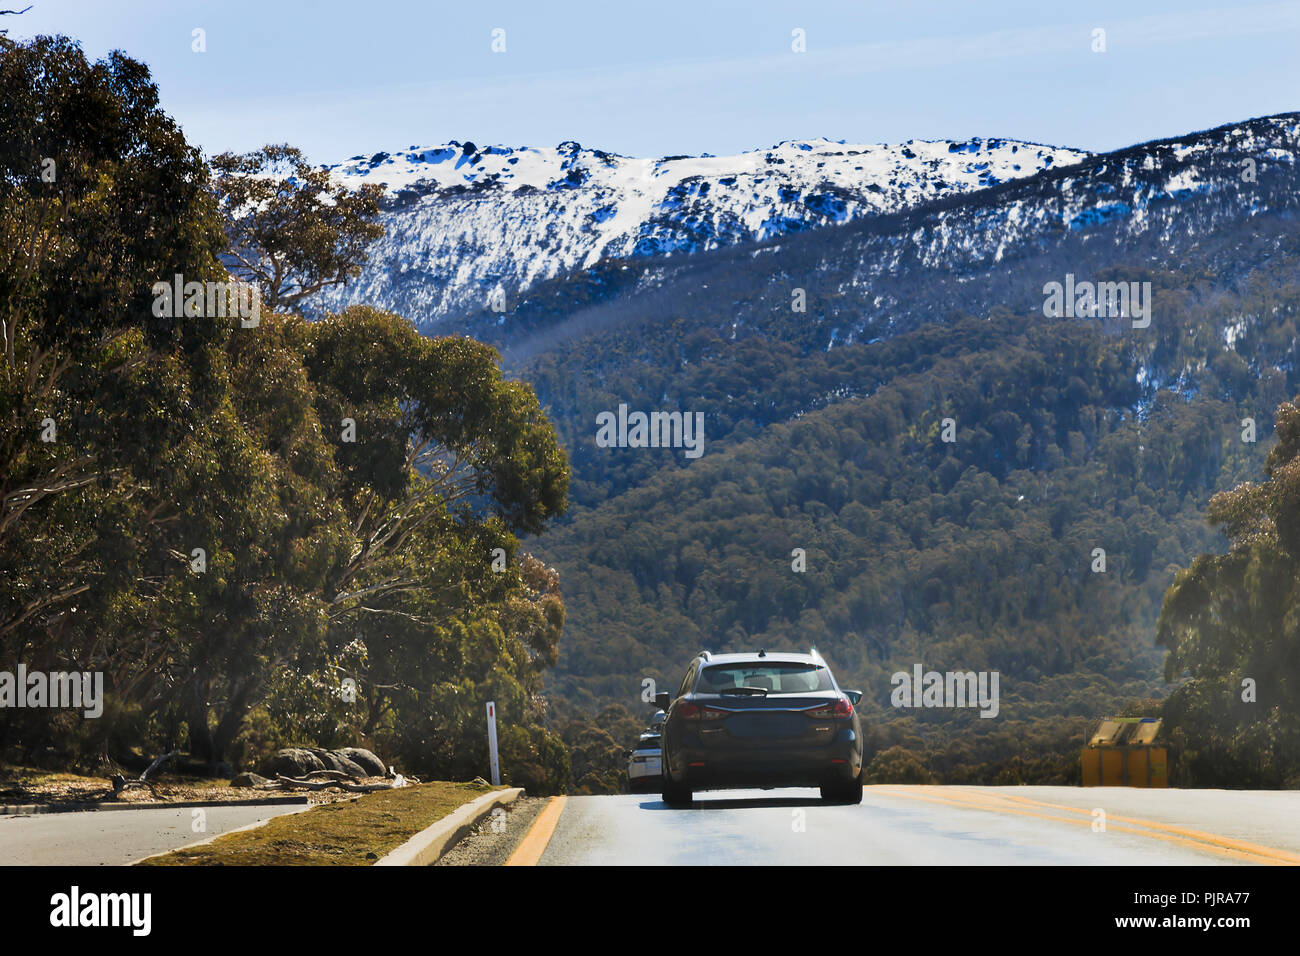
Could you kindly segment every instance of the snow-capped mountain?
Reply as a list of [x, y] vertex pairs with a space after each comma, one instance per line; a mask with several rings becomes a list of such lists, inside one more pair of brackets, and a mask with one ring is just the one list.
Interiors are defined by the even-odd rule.
[[[836, 229], [811, 229], [765, 241], [692, 255], [609, 261], [525, 293], [510, 305], [507, 323], [484, 307], [459, 330], [497, 344], [512, 363], [571, 338], [681, 316], [708, 316], [730, 338], [759, 333], [819, 349], [882, 338], [957, 314], [984, 315], [995, 308], [1042, 313], [1044, 284], [1070, 275], [1087, 280], [1114, 278], [1148, 281], [1164, 270], [1181, 267], [1232, 282], [1293, 238], [1300, 211], [1300, 113], [1270, 116], [1130, 147], [976, 191], [960, 191], [895, 212], [866, 216]], [[807, 313], [791, 313], [790, 298], [794, 287], [805, 289]], [[1175, 319], [1170, 302], [1163, 298], [1156, 309], [1165, 324]]]
[[399, 312], [426, 329], [448, 316], [479, 311], [501, 295], [507, 306], [537, 283], [608, 260], [698, 252], [908, 209], [928, 202], [1079, 163], [1090, 155], [1080, 151], [1010, 140], [977, 138], [966, 142], [912, 141], [897, 145], [848, 145], [827, 140], [793, 141], [733, 156], [630, 158], [565, 142], [554, 148], [477, 147], [466, 142], [358, 156], [330, 168], [335, 180], [347, 184], [379, 183], [386, 187], [385, 237], [372, 246], [368, 265], [356, 281], [317, 296], [312, 310], [335, 310], [353, 302], [375, 303]]

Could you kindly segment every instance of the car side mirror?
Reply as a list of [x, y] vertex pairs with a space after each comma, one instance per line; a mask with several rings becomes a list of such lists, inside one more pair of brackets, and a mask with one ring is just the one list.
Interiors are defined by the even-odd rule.
[[670, 694], [666, 692], [660, 692], [655, 695], [654, 702], [657, 709], [664, 710], [666, 711], [669, 707], [671, 703]]
[[859, 703], [863, 695], [863, 692], [859, 690], [848, 690], [844, 692], [852, 704], [855, 706]]

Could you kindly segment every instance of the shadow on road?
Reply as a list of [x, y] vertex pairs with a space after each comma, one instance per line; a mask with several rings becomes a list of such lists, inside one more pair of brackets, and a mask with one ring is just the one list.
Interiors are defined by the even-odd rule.
[[816, 797], [773, 797], [734, 799], [714, 799], [694, 800], [690, 806], [682, 807], [669, 806], [661, 800], [648, 800], [640, 803], [639, 808], [649, 810], [668, 810], [680, 812], [707, 810], [759, 809], [780, 807], [825, 806], [831, 805]]

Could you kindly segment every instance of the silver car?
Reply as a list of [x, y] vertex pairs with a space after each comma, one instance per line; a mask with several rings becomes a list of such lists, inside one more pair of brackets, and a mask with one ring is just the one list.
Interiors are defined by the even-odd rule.
[[656, 733], [643, 733], [634, 749], [628, 752], [629, 761], [628, 768], [629, 788], [631, 792], [654, 792], [659, 789], [661, 782], [661, 762], [660, 735]]

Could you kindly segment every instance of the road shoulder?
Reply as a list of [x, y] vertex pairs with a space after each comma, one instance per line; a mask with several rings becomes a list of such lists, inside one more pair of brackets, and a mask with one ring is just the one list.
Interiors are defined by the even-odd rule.
[[507, 862], [531, 829], [537, 818], [550, 802], [550, 797], [522, 797], [505, 807], [501, 815], [490, 815], [480, 822], [469, 835], [437, 861], [436, 866], [501, 866]]

